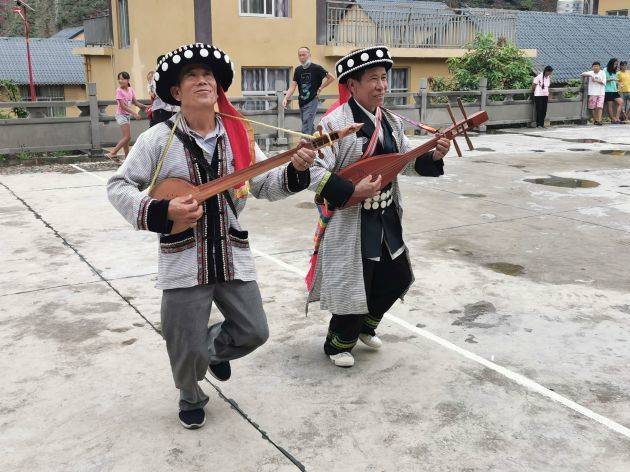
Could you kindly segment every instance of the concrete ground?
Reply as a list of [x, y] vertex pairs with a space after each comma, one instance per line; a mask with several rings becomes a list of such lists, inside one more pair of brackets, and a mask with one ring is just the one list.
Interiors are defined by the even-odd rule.
[[[0, 274], [0, 470], [90, 471], [191, 470], [234, 471], [344, 470], [358, 471], [630, 471], [630, 295], [630, 126], [566, 127], [536, 131], [521, 129], [473, 138], [478, 150], [447, 159], [446, 175], [439, 179], [401, 177], [405, 206], [404, 234], [412, 256], [417, 281], [404, 302], [393, 307], [379, 329], [386, 346], [379, 353], [357, 346], [355, 368], [344, 370], [334, 367], [321, 351], [329, 315], [313, 306], [307, 318], [303, 312], [305, 272], [316, 216], [308, 191], [276, 204], [251, 199], [241, 220], [250, 233], [271, 330], [270, 341], [254, 354], [233, 363], [233, 379], [222, 384], [203, 382], [210, 397], [205, 428], [187, 432], [177, 422], [177, 399], [163, 342], [158, 332], [160, 292], [153, 287], [156, 275], [156, 235], [133, 231], [107, 202], [104, 185], [113, 170], [87, 164], [31, 169], [22, 174], [0, 175], [0, 206], [2, 270]], [[541, 185], [536, 179], [553, 176], [552, 183], [570, 187]]]

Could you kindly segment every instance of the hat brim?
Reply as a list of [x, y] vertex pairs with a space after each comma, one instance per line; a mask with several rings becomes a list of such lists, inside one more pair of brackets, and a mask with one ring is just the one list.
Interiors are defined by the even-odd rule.
[[369, 69], [377, 67], [384, 67], [388, 71], [393, 67], [393, 61], [389, 59], [385, 60], [386, 59], [381, 59], [372, 62], [364, 64], [351, 70], [344, 73], [338, 79], [340, 83], [346, 83], [350, 76], [355, 72]]
[[354, 51], [341, 58], [335, 65], [335, 72], [340, 83], [345, 83], [349, 76], [355, 72], [377, 67], [384, 67], [388, 72], [394, 64], [388, 49], [386, 46], [375, 46]]
[[222, 50], [210, 45], [201, 43], [185, 45], [166, 54], [162, 60], [158, 63], [154, 77], [156, 85], [156, 94], [167, 104], [178, 106], [180, 102], [174, 98], [170, 88], [179, 84], [181, 72], [186, 67], [192, 65], [198, 65], [206, 67], [211, 70], [218, 84], [226, 92], [234, 79], [234, 64], [226, 53]]

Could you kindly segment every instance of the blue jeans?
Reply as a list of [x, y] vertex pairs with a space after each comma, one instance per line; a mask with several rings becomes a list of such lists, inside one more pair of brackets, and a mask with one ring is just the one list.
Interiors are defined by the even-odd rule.
[[314, 132], [314, 121], [317, 110], [318, 104], [319, 102], [317, 98], [315, 98], [300, 108], [302, 124], [302, 133], [312, 135]]

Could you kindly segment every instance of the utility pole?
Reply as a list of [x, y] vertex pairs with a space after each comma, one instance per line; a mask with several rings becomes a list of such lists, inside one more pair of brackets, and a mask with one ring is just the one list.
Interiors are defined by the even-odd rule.
[[29, 39], [30, 27], [28, 21], [28, 17], [27, 10], [36, 11], [22, 0], [15, 0], [16, 6], [11, 10], [20, 16], [23, 22], [25, 33], [27, 57], [29, 80], [29, 86], [31, 101], [33, 102], [37, 101], [37, 99], [34, 81]]

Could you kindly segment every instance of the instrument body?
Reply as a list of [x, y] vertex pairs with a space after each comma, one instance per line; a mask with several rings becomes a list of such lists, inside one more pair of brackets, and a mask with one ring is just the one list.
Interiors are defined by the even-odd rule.
[[[156, 184], [149, 192], [150, 197], [160, 200], [171, 200], [177, 197], [184, 197], [190, 194], [200, 204], [206, 200], [252, 178], [269, 171], [290, 161], [292, 156], [301, 148], [307, 148], [316, 150], [332, 145], [336, 141], [360, 130], [363, 125], [359, 123], [354, 123], [346, 128], [317, 137], [306, 143], [300, 143], [297, 147], [249, 166], [245, 168], [230, 174], [197, 186], [180, 178], [167, 178]], [[170, 234], [176, 234], [188, 229], [185, 225], [174, 223]]]
[[[376, 177], [381, 174], [381, 189], [386, 186], [412, 161], [435, 148], [439, 139], [444, 138], [452, 140], [457, 136], [487, 121], [489, 117], [484, 110], [473, 114], [467, 118], [456, 123], [441, 132], [435, 134], [432, 139], [405, 153], [396, 153], [380, 155], [362, 159], [340, 170], [336, 175], [351, 181], [356, 185], [363, 179], [369, 175]], [[352, 196], [345, 204], [344, 208], [360, 203], [363, 199]]]

